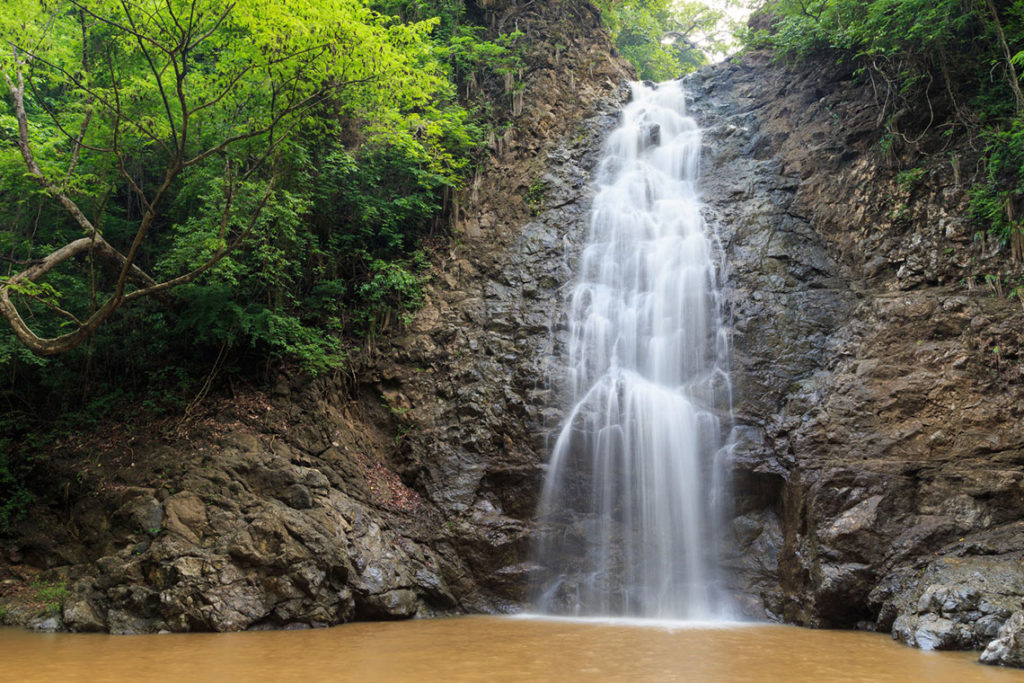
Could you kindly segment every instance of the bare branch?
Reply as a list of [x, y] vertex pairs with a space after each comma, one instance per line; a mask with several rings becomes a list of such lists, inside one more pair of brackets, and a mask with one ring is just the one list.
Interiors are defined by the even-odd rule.
[[72, 216], [89, 237], [98, 233], [95, 227], [73, 200], [48, 179], [36, 161], [30, 146], [27, 116], [24, 104], [24, 82], [22, 69], [19, 65], [16, 74], [16, 84], [11, 82], [10, 78], [4, 73], [4, 79], [12, 96], [18, 127], [18, 138], [16, 143], [30, 173], [44, 189], [54, 197]]
[[[71, 157], [63, 186], [67, 187], [73, 175], [78, 163], [81, 151], [84, 145], [84, 140], [91, 122], [93, 111], [92, 106], [94, 98], [90, 96], [85, 103], [86, 113], [77, 138], [75, 138]], [[87, 40], [88, 32], [84, 14], [79, 11], [79, 19], [83, 49], [82, 54], [82, 63], [83, 71], [89, 73], [90, 65], [85, 47]], [[56, 116], [50, 116], [63, 132], [63, 128], [57, 123]], [[36, 98], [42, 102], [44, 98]]]
[[95, 243], [91, 238], [82, 237], [49, 254], [39, 263], [19, 273], [0, 286], [0, 314], [7, 320], [18, 339], [32, 352], [42, 356], [56, 355], [76, 347], [84, 341], [121, 303], [112, 297], [99, 309], [77, 327], [73, 332], [53, 338], [42, 338], [35, 334], [25, 322], [17, 308], [10, 299], [10, 294], [14, 286], [23, 281], [36, 281], [61, 263], [93, 247]]
[[64, 317], [68, 318], [77, 325], [81, 327], [82, 323], [75, 315], [58, 306], [54, 303], [44, 298], [37, 295], [25, 294], [21, 295], [34, 300], [41, 304], [47, 308]]
[[13, 48], [23, 51], [26, 55], [50, 68], [54, 69], [67, 78], [76, 86], [92, 96], [114, 115], [131, 126], [144, 136], [168, 150], [166, 142], [142, 124], [123, 115], [120, 105], [115, 107], [108, 99], [103, 97], [95, 90], [91, 88], [79, 78], [58, 65], [20, 47], [11, 43]]
[[70, 169], [67, 175], [70, 176], [75, 167], [78, 154], [81, 149], [102, 153], [108, 153], [113, 150], [88, 145], [82, 142], [91, 118], [91, 112], [88, 108], [94, 99], [91, 95], [86, 101], [87, 115], [78, 134], [74, 134], [67, 130], [57, 116], [56, 112], [52, 109], [46, 101], [35, 89], [30, 80], [28, 85], [41, 109], [45, 112], [57, 129], [73, 143], [73, 151], [72, 162], [69, 167]]
[[[235, 87], [242, 77], [257, 69], [269, 67], [317, 50], [324, 51], [328, 45], [318, 45], [270, 60], [263, 63], [250, 63], [240, 70], [229, 80], [220, 93], [211, 99], [190, 109], [193, 115], [203, 110], [216, 105], [228, 95], [233, 93]], [[340, 88], [372, 80], [375, 76], [367, 79], [343, 82], [334, 88]], [[300, 75], [296, 75], [292, 80], [299, 80]]]
[[[77, 329], [64, 335], [52, 338], [42, 338], [31, 330], [10, 298], [11, 291], [16, 292], [20, 283], [38, 281], [60, 264], [88, 251], [114, 264], [124, 267], [125, 257], [97, 234], [92, 237], [82, 237], [52, 252], [0, 285], [0, 314], [8, 321], [19, 340], [32, 352], [42, 356], [56, 355], [77, 347], [126, 302], [127, 298], [116, 294], [111, 296], [84, 321], [80, 321], [71, 313], [44, 303], [58, 312], [76, 321]], [[143, 289], [148, 289], [152, 295], [162, 298], [163, 288], [158, 288], [156, 282], [137, 267], [128, 265], [132, 279]]]
[[371, 82], [377, 80], [377, 75], [361, 79], [357, 79], [345, 82], [329, 89], [322, 89], [284, 108], [272, 117], [271, 121], [261, 128], [246, 131], [227, 138], [216, 145], [182, 163], [185, 168], [196, 164], [215, 154], [219, 153], [234, 143], [256, 137], [272, 131], [286, 116], [308, 110], [325, 100], [335, 89], [356, 84]]
[[1008, 44], [996, 6], [992, 0], [984, 0], [991, 15], [998, 40], [1002, 49], [1005, 61], [1006, 77], [1014, 97], [1015, 105], [1015, 111], [1019, 117], [1024, 110], [1024, 94], [1021, 90], [1018, 77], [1012, 56], [1012, 52]]
[[[178, 133], [174, 117], [171, 111], [171, 106], [162, 81], [162, 70], [157, 68], [155, 62], [144, 44], [142, 32], [138, 30], [133, 16], [126, 1], [121, 0], [121, 5], [128, 21], [132, 28], [130, 32], [135, 38], [155, 79], [171, 131], [174, 148], [180, 151], [181, 147], [178, 137]], [[178, 70], [174, 50], [163, 50], [168, 56], [175, 69], [176, 75]]]
[[[195, 40], [188, 43], [185, 47], [186, 50], [191, 50], [203, 42], [213, 34], [230, 14], [235, 7], [235, 3], [230, 3], [224, 10], [211, 27], [205, 32], [198, 36]], [[190, 16], [190, 23], [193, 21]]]
[[119, 298], [123, 297], [125, 287], [142, 243], [155, 218], [159, 205], [168, 192], [174, 181], [183, 168], [175, 159], [168, 167], [164, 180], [154, 196], [152, 201], [146, 210], [127, 253], [119, 276], [117, 281], [115, 297]]
[[166, 52], [166, 47], [158, 41], [150, 37], [143, 34], [137, 34], [130, 28], [108, 18], [97, 14], [88, 8], [87, 4], [74, 0], [68, 0], [69, 3], [81, 11], [101, 22], [126, 34], [131, 35], [146, 41], [159, 50]]

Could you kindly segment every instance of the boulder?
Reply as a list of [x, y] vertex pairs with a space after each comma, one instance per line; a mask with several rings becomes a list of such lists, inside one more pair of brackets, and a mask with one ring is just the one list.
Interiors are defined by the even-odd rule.
[[999, 630], [996, 639], [989, 643], [980, 656], [979, 661], [986, 664], [1016, 667], [1024, 667], [1024, 611], [1016, 611]]

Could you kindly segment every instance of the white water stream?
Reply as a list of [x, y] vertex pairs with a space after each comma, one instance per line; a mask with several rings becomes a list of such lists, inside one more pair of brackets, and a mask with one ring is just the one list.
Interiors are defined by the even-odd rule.
[[727, 338], [722, 326], [712, 237], [701, 215], [697, 186], [702, 131], [686, 113], [684, 94], [678, 81], [652, 87], [635, 82], [620, 125], [609, 138], [599, 172], [589, 237], [580, 259], [578, 279], [570, 301], [568, 363], [572, 405], [554, 447], [540, 505], [541, 536], [536, 559], [547, 570], [536, 600], [541, 612], [585, 616], [614, 615], [686, 619], [714, 619], [726, 616], [714, 563], [723, 484], [719, 465], [731, 412]]

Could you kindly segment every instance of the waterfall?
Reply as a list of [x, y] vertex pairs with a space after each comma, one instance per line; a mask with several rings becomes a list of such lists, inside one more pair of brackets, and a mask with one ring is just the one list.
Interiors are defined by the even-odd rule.
[[541, 498], [536, 560], [545, 570], [535, 598], [541, 612], [582, 616], [611, 615], [708, 620], [725, 616], [715, 564], [723, 482], [723, 460], [731, 409], [727, 338], [721, 319], [713, 238], [701, 216], [697, 186], [702, 131], [686, 113], [684, 92], [677, 81], [654, 86], [634, 82], [631, 102], [623, 109], [621, 125], [610, 135], [598, 173], [589, 237], [580, 257], [578, 279], [569, 304], [568, 383], [572, 403], [555, 442]]

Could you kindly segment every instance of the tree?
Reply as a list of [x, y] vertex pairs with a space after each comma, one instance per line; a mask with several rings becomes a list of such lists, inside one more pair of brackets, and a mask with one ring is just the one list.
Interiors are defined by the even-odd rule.
[[[142, 298], [168, 297], [173, 290], [217, 268], [275, 213], [267, 208], [286, 200], [275, 185], [299, 137], [331, 127], [340, 133], [356, 119], [371, 120], [356, 137], [389, 136], [394, 143], [432, 154], [436, 173], [453, 174], [459, 161], [446, 154], [441, 139], [453, 133], [432, 101], [450, 88], [425, 39], [437, 21], [404, 24], [374, 12], [355, 0], [10, 0], [0, 20], [0, 62], [9, 110], [0, 116], [0, 135], [8, 144], [0, 160], [0, 174], [13, 175], [15, 155], [38, 195], [61, 210], [38, 214], [54, 224], [45, 226], [44, 253], [18, 259], [16, 244], [7, 260], [16, 267], [0, 284], [0, 312], [24, 346], [40, 356], [60, 354], [81, 344], [122, 307]], [[188, 223], [173, 225], [166, 212], [184, 185], [197, 176], [210, 184]], [[78, 264], [74, 276], [89, 294], [76, 311], [62, 302], [62, 291], [43, 280], [67, 264]], [[43, 331], [21, 311], [30, 302], [43, 305], [60, 320]], [[23, 237], [39, 250], [40, 230]], [[29, 189], [8, 176], [7, 181], [21, 193]]]
[[726, 20], [726, 15], [722, 8], [731, 3], [722, 1], [716, 9], [703, 2], [688, 0], [596, 0], [604, 21], [611, 33], [616, 49], [636, 67], [638, 78], [658, 81], [678, 77], [708, 63], [710, 54], [722, 51], [726, 45], [725, 40], [719, 33]]

